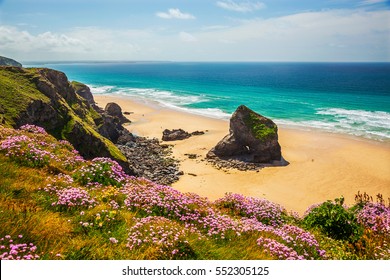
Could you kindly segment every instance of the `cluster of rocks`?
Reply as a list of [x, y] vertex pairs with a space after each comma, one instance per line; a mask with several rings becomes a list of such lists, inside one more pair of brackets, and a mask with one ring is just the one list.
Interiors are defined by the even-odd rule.
[[150, 139], [143, 137], [134, 136], [132, 140], [123, 145], [116, 145], [126, 157], [131, 167], [138, 176], [144, 177], [160, 184], [169, 185], [177, 181], [180, 175], [183, 175], [183, 171], [179, 171], [178, 161], [171, 156], [172, 153], [171, 146], [167, 145], [161, 145], [157, 138]]
[[263, 168], [265, 167], [274, 166], [284, 166], [288, 164], [288, 163], [283, 160], [277, 163], [275, 162], [271, 164], [261, 163], [246, 162], [241, 160], [235, 159], [231, 159], [211, 158], [207, 158], [207, 162], [208, 162], [218, 169], [223, 170], [235, 169], [241, 171], [258, 171]]
[[197, 131], [190, 133], [187, 132], [182, 129], [172, 129], [174, 130], [165, 129], [163, 132], [162, 140], [165, 141], [170, 141], [183, 140], [195, 135], [202, 135], [206, 132], [201, 131]]

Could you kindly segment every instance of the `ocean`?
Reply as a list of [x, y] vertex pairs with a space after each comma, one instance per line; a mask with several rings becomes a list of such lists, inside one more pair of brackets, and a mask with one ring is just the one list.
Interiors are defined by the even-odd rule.
[[309, 130], [318, 129], [329, 132], [346, 134], [384, 142], [390, 142], [390, 63], [222, 63], [144, 62], [102, 63], [37, 63], [25, 66], [46, 67], [63, 71], [69, 78], [89, 85], [93, 94], [104, 94], [126, 96], [145, 102], [157, 102], [163, 106], [215, 118], [228, 119], [238, 106], [242, 104], [261, 114], [274, 120], [277, 124]]

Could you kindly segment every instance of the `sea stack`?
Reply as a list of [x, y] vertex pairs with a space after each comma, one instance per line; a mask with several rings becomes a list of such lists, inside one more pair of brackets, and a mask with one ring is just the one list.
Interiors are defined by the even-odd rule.
[[208, 152], [207, 157], [209, 158], [232, 159], [236, 159], [244, 162], [253, 163], [258, 163], [278, 165], [284, 165], [281, 153], [281, 148], [278, 142], [278, 129], [276, 124], [271, 120], [255, 112], [241, 104], [233, 114], [230, 120], [230, 125], [229, 134], [222, 139], [217, 145]]

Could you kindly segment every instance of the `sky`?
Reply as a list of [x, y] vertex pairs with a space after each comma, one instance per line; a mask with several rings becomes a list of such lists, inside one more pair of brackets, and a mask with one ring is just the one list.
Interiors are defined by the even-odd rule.
[[356, 62], [367, 61], [390, 62], [390, 1], [380, 0], [179, 0], [0, 0], [0, 55], [13, 58], [20, 61], [73, 61], [77, 60], [164, 61], [293, 61]]

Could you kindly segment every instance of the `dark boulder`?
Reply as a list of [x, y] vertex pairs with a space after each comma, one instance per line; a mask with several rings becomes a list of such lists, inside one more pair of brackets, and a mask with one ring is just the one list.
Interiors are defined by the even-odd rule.
[[278, 129], [276, 125], [272, 120], [260, 115], [243, 105], [240, 105], [230, 119], [230, 125], [229, 134], [222, 139], [217, 145], [208, 152], [207, 157], [209, 158], [232, 159], [237, 159], [241, 161], [253, 163], [276, 164], [281, 163], [282, 159], [281, 152], [281, 148], [278, 142]]
[[206, 133], [203, 131], [195, 131], [190, 134], [193, 136], [203, 135]]
[[165, 129], [163, 132], [162, 140], [164, 141], [168, 141], [183, 140], [188, 138], [191, 137], [191, 134], [187, 132], [182, 129], [172, 129], [174, 130]]
[[108, 103], [107, 103], [104, 110], [108, 115], [118, 119], [119, 120], [121, 124], [129, 122], [131, 122], [123, 115], [121, 107], [116, 103], [112, 102]]

